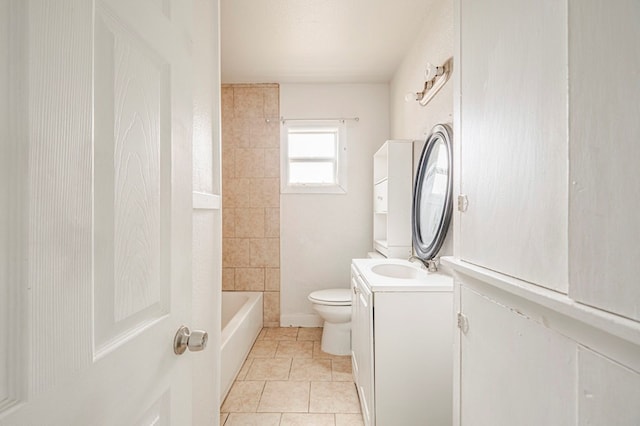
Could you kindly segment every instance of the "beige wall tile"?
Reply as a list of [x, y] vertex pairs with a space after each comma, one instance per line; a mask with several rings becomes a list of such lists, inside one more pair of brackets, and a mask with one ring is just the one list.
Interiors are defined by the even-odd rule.
[[252, 207], [279, 207], [280, 201], [280, 195], [279, 178], [250, 178], [249, 197], [249, 202]]
[[270, 208], [265, 208], [265, 236], [270, 237], [279, 238], [280, 234], [280, 208]]
[[280, 268], [265, 268], [265, 291], [280, 291]]
[[[227, 179], [223, 179], [222, 195], [223, 199], [223, 206], [227, 208], [238, 207], [250, 207], [251, 202], [252, 182], [253, 179], [245, 178], [231, 178]], [[265, 206], [257, 206], [261, 208]]]
[[256, 412], [265, 383], [264, 381], [236, 381], [232, 386], [221, 408], [221, 412]]
[[264, 101], [264, 113], [265, 117], [269, 118], [280, 117], [279, 108], [279, 89], [278, 85], [273, 87], [267, 87], [263, 89]]
[[263, 90], [258, 87], [236, 87], [234, 89], [234, 116], [251, 117], [264, 117], [264, 99]]
[[[279, 103], [279, 86], [275, 84], [237, 84], [222, 86], [221, 100], [222, 118], [222, 165], [223, 241], [223, 290], [269, 291], [264, 300], [264, 326], [278, 326], [280, 317], [279, 295], [280, 281], [279, 236], [280, 232], [279, 211], [280, 140]], [[258, 276], [258, 268], [266, 268], [270, 271], [262, 271], [262, 280]], [[272, 119], [268, 123], [265, 118]]]
[[250, 250], [251, 240], [245, 239], [230, 238], [223, 240], [223, 267], [250, 267]]
[[281, 381], [270, 381], [266, 383], [257, 411], [260, 412], [308, 412], [309, 404], [309, 382]]
[[280, 177], [280, 150], [277, 148], [268, 148], [264, 150], [264, 177]]
[[233, 88], [228, 86], [223, 86], [221, 89], [221, 116], [223, 123], [232, 119], [233, 117]]
[[[231, 141], [232, 145], [231, 146], [235, 148], [251, 148], [253, 137], [251, 132], [252, 126], [256, 123], [258, 119], [249, 117], [239, 116], [235, 116], [231, 123], [231, 126], [233, 137]], [[264, 121], [262, 118], [258, 120]]]
[[265, 150], [256, 148], [235, 148], [235, 177], [265, 177]]
[[280, 318], [280, 292], [264, 292], [264, 306], [263, 310], [264, 320], [265, 323], [273, 323], [275, 322], [279, 324]]
[[235, 290], [246, 291], [264, 291], [264, 284], [265, 280], [264, 273], [264, 268], [236, 268], [235, 273]]
[[[331, 360], [319, 359], [293, 358], [289, 379], [296, 381], [302, 381], [306, 380], [311, 381], [331, 381], [332, 377], [331, 370]], [[279, 342], [283, 344], [287, 342]]]
[[235, 209], [231, 208], [223, 208], [222, 215], [223, 238], [235, 238]]
[[252, 147], [257, 148], [280, 148], [280, 122], [276, 121], [266, 123], [264, 120], [260, 123], [256, 121], [250, 130], [252, 137], [250, 142]]
[[266, 327], [278, 327], [280, 326], [280, 322], [278, 321], [264, 321], [263, 319], [263, 326]]
[[319, 413], [360, 413], [360, 407], [356, 389], [353, 382], [311, 382], [311, 387], [309, 405], [309, 411]]
[[265, 235], [265, 212], [263, 208], [238, 208], [235, 212], [235, 236], [242, 238], [263, 238]]
[[245, 380], [288, 380], [291, 366], [291, 359], [285, 358], [254, 358]]
[[227, 267], [222, 269], [222, 291], [231, 291], [235, 290], [235, 269], [233, 268]]
[[228, 418], [224, 424], [224, 426], [280, 426], [281, 413], [230, 413]]
[[235, 148], [229, 147], [223, 145], [222, 150], [222, 178], [226, 179], [235, 178]]
[[275, 357], [294, 358], [312, 358], [313, 354], [313, 342], [309, 341], [281, 341], [278, 346]]
[[262, 239], [250, 239], [250, 257], [251, 266], [260, 267], [279, 267], [279, 238], [266, 238]]

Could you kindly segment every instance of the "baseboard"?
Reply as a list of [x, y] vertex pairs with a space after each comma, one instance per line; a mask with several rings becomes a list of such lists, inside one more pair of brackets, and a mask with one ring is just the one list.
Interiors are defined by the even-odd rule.
[[281, 315], [280, 320], [280, 327], [321, 327], [323, 323], [322, 319], [318, 315], [314, 314], [294, 314], [290, 315]]

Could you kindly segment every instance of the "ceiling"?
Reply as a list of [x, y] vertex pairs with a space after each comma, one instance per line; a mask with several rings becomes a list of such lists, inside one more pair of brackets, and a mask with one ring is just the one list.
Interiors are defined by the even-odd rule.
[[396, 68], [418, 33], [431, 5], [439, 0], [221, 0], [221, 70], [223, 83], [320, 83], [389, 82]]

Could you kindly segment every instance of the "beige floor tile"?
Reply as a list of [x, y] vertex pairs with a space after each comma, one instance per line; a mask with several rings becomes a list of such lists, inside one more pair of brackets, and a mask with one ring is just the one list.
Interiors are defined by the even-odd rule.
[[285, 358], [254, 358], [245, 380], [288, 380], [291, 366], [291, 359]]
[[260, 412], [308, 412], [309, 402], [309, 386], [310, 382], [282, 381], [270, 381], [266, 383], [257, 411]]
[[309, 412], [316, 413], [360, 413], [359, 401], [354, 383], [352, 382], [311, 382], [311, 386]]
[[260, 332], [257, 338], [257, 340], [263, 340], [265, 335], [266, 335], [267, 329], [268, 328], [263, 328]]
[[331, 360], [304, 358], [294, 358], [293, 360], [289, 379], [295, 381], [332, 381], [332, 375]]
[[221, 412], [256, 412], [263, 390], [265, 383], [264, 381], [236, 381], [233, 385], [221, 408]]
[[231, 413], [228, 418], [224, 426], [278, 426], [280, 422], [281, 413]]
[[292, 358], [313, 358], [313, 342], [309, 341], [280, 341], [276, 352], [275, 357]]
[[348, 382], [353, 381], [352, 368], [352, 362], [350, 357], [345, 359], [335, 359], [331, 360], [332, 364], [332, 381], [344, 381]]
[[229, 413], [222, 413], [221, 411], [220, 416], [220, 426], [224, 426], [227, 419], [229, 415]]
[[300, 413], [283, 413], [280, 426], [335, 426], [334, 414], [322, 414]]
[[246, 376], [251, 365], [252, 361], [252, 359], [246, 359], [236, 377], [236, 381], [237, 380], [241, 381], [246, 379]]
[[321, 342], [317, 341], [313, 341], [313, 358], [328, 359], [350, 359], [350, 355], [341, 356], [337, 355], [334, 355], [326, 353], [321, 350]]
[[361, 414], [335, 414], [336, 426], [365, 426]]
[[298, 333], [297, 340], [301, 341], [302, 340], [316, 341], [320, 341], [322, 336], [323, 328], [300, 328]]
[[296, 340], [298, 332], [298, 327], [276, 327], [274, 328], [267, 328], [264, 336], [264, 340]]
[[253, 346], [247, 358], [273, 358], [275, 354], [278, 345], [278, 341], [261, 340], [257, 340]]

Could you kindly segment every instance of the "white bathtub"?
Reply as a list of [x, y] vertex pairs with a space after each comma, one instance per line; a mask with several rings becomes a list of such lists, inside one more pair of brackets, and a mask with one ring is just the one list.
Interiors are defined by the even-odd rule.
[[263, 326], [263, 292], [222, 292], [222, 316], [221, 347], [221, 395], [224, 400], [244, 362], [254, 342]]

